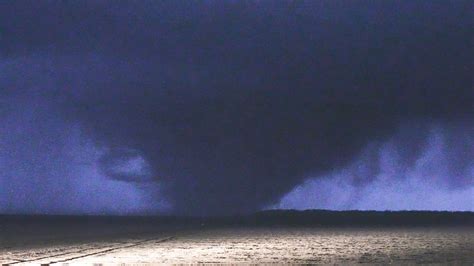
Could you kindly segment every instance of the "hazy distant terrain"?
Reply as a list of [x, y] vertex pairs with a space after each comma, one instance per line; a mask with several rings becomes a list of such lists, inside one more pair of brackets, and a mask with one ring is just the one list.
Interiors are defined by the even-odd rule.
[[[0, 216], [0, 264], [49, 263], [91, 264], [96, 263], [110, 264], [125, 263], [310, 263], [458, 263], [471, 265], [474, 261], [474, 226], [472, 222], [473, 213], [405, 212], [339, 212], [317, 211], [304, 212], [286, 211], [261, 212], [251, 216], [210, 218], [148, 217], [62, 217]], [[399, 225], [391, 225], [388, 220], [395, 220]], [[353, 226], [347, 223], [352, 220]]]

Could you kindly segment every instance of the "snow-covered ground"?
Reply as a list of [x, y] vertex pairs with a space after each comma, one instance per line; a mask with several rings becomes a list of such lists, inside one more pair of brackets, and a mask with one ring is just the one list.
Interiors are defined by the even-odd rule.
[[124, 230], [113, 235], [109, 232], [101, 238], [100, 234], [79, 237], [71, 235], [50, 235], [48, 240], [29, 242], [27, 238], [23, 238], [24, 245], [19, 239], [11, 238], [7, 241], [3, 241], [0, 250], [0, 263], [27, 264], [44, 264], [49, 263], [83, 265], [102, 264], [106, 265], [163, 263], [168, 264], [191, 263], [326, 263], [428, 263], [465, 263], [470, 265], [474, 264], [474, 229], [465, 227], [441, 228], [437, 227], [425, 228], [265, 228], [244, 228], [207, 228], [179, 230], [156, 230], [152, 232]]

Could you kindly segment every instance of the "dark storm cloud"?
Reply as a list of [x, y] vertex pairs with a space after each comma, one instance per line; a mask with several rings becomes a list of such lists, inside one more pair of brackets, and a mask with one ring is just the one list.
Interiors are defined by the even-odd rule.
[[[468, 1], [445, 2], [437, 1], [351, 2], [343, 1], [238, 1], [147, 1], [135, 2], [12, 1], [0, 3], [1, 101], [37, 97], [49, 101], [66, 122], [79, 123], [83, 131], [98, 144], [116, 151], [135, 151], [148, 163], [154, 178], [165, 186], [166, 193], [177, 212], [200, 214], [251, 211], [270, 204], [297, 185], [310, 173], [317, 174], [342, 166], [370, 142], [389, 137], [401, 123], [408, 121], [436, 122], [442, 124], [455, 120], [468, 126], [472, 125], [474, 96], [472, 85], [472, 3]], [[117, 179], [134, 179], [111, 170], [105, 165], [106, 173]], [[406, 151], [406, 158], [417, 158], [415, 144], [412, 151]], [[413, 132], [413, 144], [420, 143]]]
[[389, 138], [385, 141], [372, 142], [368, 145], [345, 166], [318, 176], [310, 177], [287, 194], [276, 204], [267, 208], [322, 209], [332, 209], [345, 210], [349, 209], [378, 210], [431, 210], [474, 211], [474, 129], [473, 124], [469, 127], [456, 123], [449, 123], [441, 125], [422, 123], [419, 120], [417, 125], [405, 125], [401, 127]]
[[102, 156], [99, 161], [100, 169], [108, 176], [120, 180], [132, 182], [141, 182], [150, 181], [152, 176], [152, 172], [148, 164], [138, 151], [129, 149], [115, 149], [108, 152]]

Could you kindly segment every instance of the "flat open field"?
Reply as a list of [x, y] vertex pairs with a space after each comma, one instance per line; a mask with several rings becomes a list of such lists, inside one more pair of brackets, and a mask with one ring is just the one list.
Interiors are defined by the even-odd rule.
[[188, 263], [309, 263], [313, 264], [340, 263], [440, 263], [473, 265], [474, 261], [474, 227], [408, 227], [404, 228], [386, 227], [343, 227], [339, 228], [307, 227], [208, 227], [192, 227], [136, 225], [131, 224], [106, 226], [97, 224], [64, 226], [58, 225], [53, 226], [41, 225], [20, 226], [10, 225], [3, 228], [0, 244], [0, 263], [17, 265], [32, 264], [65, 264], [90, 265], [94, 264], [115, 265], [124, 263], [129, 264], [144, 264], [163, 263], [167, 264]]

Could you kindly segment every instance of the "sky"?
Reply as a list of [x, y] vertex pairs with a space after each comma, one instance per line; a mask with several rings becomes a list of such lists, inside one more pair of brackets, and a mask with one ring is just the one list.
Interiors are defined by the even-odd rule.
[[474, 7], [472, 1], [229, 1], [20, 1], [0, 2], [0, 213], [53, 214], [160, 214], [195, 215], [240, 214], [271, 208], [311, 209], [416, 210], [474, 210], [474, 156], [473, 19]]

